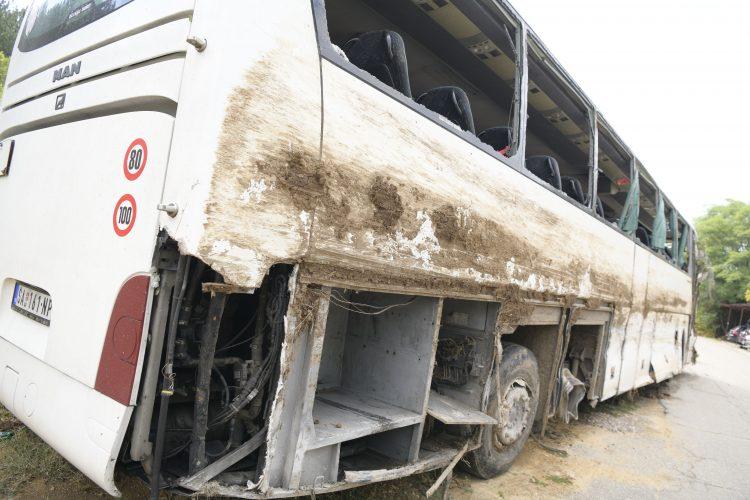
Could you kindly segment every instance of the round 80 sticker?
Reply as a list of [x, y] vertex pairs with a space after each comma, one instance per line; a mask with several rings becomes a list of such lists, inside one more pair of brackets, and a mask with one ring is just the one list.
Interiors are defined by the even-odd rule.
[[138, 138], [131, 143], [126, 152], [123, 162], [123, 171], [126, 178], [131, 181], [136, 180], [142, 173], [146, 166], [148, 157], [148, 150], [147, 145], [144, 139]]
[[126, 236], [132, 229], [135, 224], [137, 212], [137, 207], [136, 202], [132, 195], [128, 194], [124, 194], [116, 203], [113, 215], [113, 227], [116, 234], [121, 237]]

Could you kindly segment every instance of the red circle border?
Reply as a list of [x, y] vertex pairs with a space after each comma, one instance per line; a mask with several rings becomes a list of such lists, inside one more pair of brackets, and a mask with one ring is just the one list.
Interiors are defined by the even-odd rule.
[[[145, 169], [147, 165], [148, 153], [148, 148], [145, 140], [141, 138], [136, 138], [130, 145], [127, 149], [125, 155], [123, 162], [123, 171], [126, 178], [131, 181], [138, 179]], [[137, 144], [141, 146], [143, 150], [143, 162], [140, 169], [135, 174], [131, 174], [128, 169], [128, 158], [130, 153]]]
[[[130, 233], [134, 226], [136, 221], [137, 213], [137, 205], [135, 200], [133, 196], [129, 194], [124, 194], [118, 201], [115, 205], [112, 219], [113, 227], [115, 232], [118, 236], [123, 237]], [[130, 201], [133, 208], [133, 214], [132, 219], [130, 224], [127, 228], [120, 230], [117, 224], [117, 217], [118, 209], [124, 201]]]

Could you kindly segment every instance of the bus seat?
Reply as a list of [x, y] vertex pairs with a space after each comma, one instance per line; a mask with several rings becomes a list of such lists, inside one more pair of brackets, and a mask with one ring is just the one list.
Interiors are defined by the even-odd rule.
[[509, 149], [512, 143], [512, 130], [510, 127], [500, 126], [490, 128], [483, 131], [478, 135], [479, 139], [486, 144], [490, 145], [493, 149], [501, 154], [505, 155]]
[[416, 102], [443, 116], [463, 129], [472, 133], [476, 133], [470, 103], [467, 95], [463, 89], [453, 86], [445, 86], [433, 89], [424, 93], [417, 98]]
[[635, 236], [645, 245], [650, 248], [651, 244], [650, 236], [648, 231], [643, 225], [639, 225], [636, 231]]
[[579, 180], [574, 177], [565, 176], [561, 177], [562, 189], [569, 197], [582, 204], [585, 205], [587, 204], [587, 196], [583, 191], [582, 186]]
[[526, 159], [526, 169], [547, 183], [558, 189], [562, 189], [561, 177], [559, 171], [559, 167], [556, 159], [550, 156], [540, 155], [535, 156], [531, 156]]
[[405, 44], [401, 36], [397, 32], [384, 30], [364, 33], [348, 41], [343, 48], [344, 52], [351, 63], [363, 70], [368, 72], [379, 80], [402, 93], [408, 97], [412, 97], [409, 78]]

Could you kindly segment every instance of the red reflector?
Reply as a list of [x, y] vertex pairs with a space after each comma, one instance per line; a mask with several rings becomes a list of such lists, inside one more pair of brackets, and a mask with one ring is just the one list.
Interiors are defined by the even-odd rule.
[[137, 366], [150, 281], [149, 276], [141, 275], [130, 278], [121, 288], [115, 302], [108, 327], [99, 365], [95, 386], [96, 390], [119, 402], [124, 405], [129, 405]]
[[625, 186], [630, 184], [630, 180], [628, 178], [624, 178], [624, 177], [616, 180], [615, 183], [619, 186]]

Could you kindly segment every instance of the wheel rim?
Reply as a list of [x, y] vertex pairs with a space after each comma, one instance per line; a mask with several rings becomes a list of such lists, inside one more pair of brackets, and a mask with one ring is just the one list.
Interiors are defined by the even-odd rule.
[[499, 413], [498, 411], [500, 423], [495, 427], [494, 434], [494, 439], [496, 448], [501, 448], [512, 445], [521, 437], [529, 424], [529, 419], [531, 411], [531, 404], [532, 396], [526, 383], [520, 379], [515, 379], [508, 387], [502, 399], [498, 399]]

